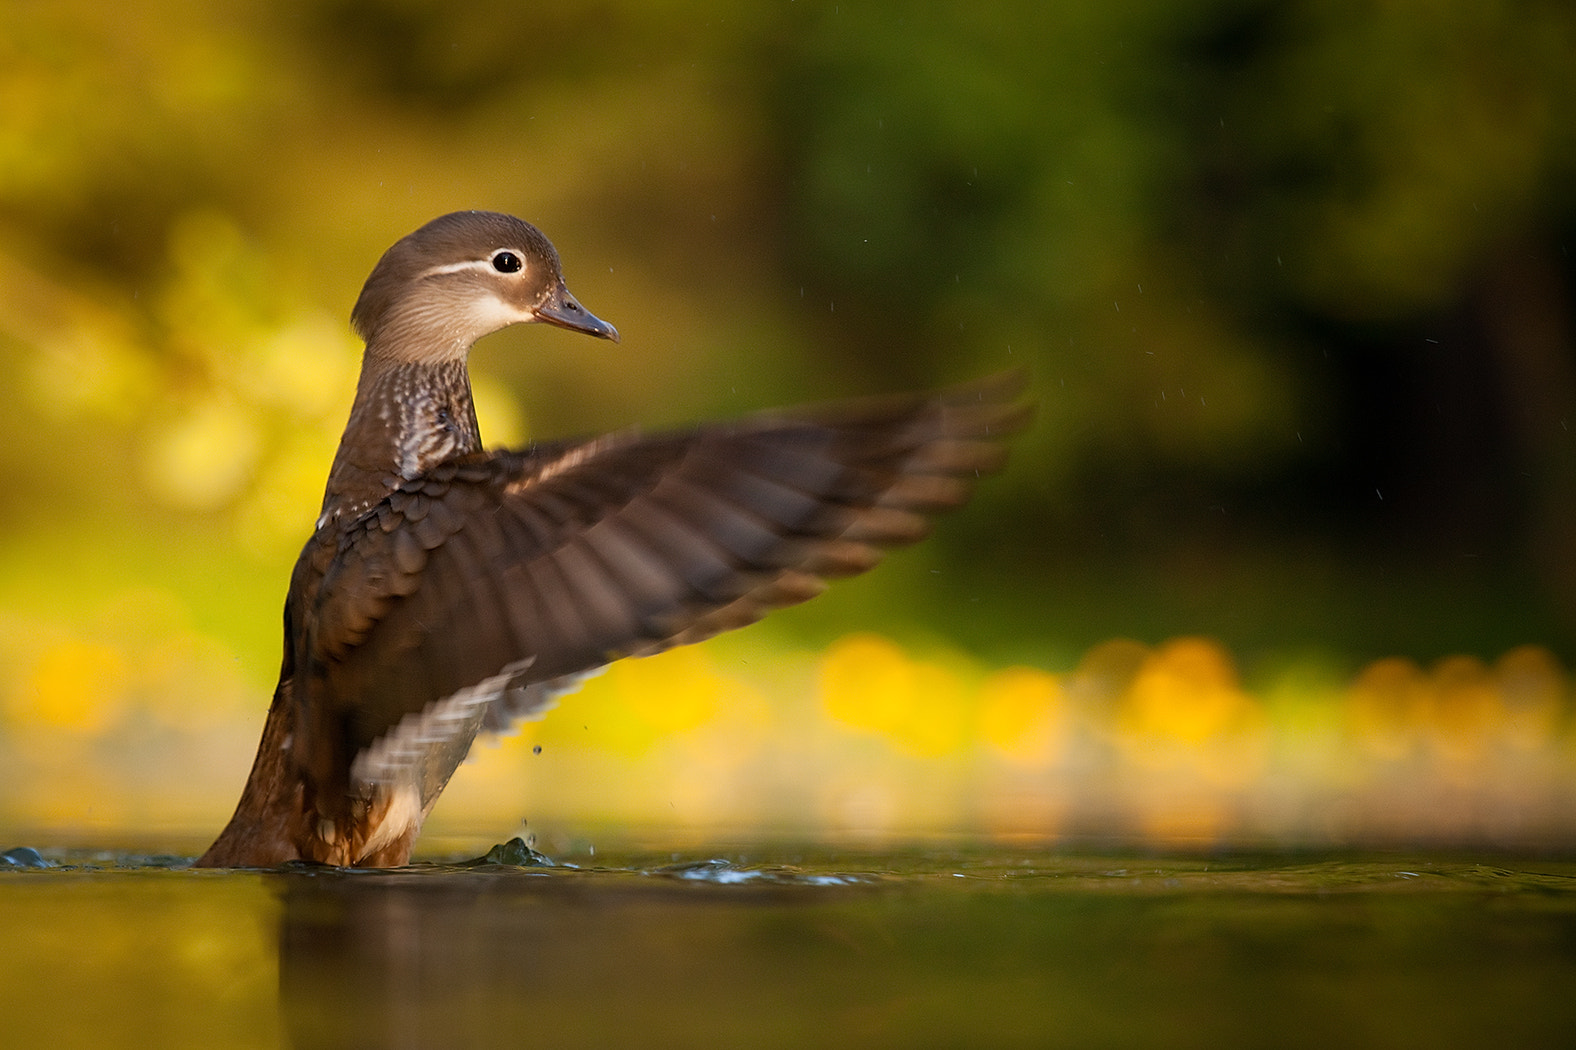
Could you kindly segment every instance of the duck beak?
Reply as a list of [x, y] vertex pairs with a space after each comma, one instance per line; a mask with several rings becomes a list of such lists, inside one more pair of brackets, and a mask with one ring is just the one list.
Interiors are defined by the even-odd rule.
[[534, 310], [535, 320], [619, 343], [620, 337], [614, 326], [598, 318], [583, 307], [568, 290], [565, 284], [560, 280], [546, 298]]

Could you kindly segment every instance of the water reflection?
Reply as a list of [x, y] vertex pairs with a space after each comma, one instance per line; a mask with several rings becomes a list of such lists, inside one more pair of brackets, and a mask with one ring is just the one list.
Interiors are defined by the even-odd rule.
[[1576, 865], [1553, 863], [1508, 868], [1413, 859], [1259, 863], [1187, 858], [896, 857], [882, 870], [846, 864], [806, 869], [714, 861], [640, 864], [599, 870], [487, 868], [371, 873], [308, 871], [269, 876], [282, 902], [279, 967], [283, 1020], [295, 1050], [519, 1045], [774, 1046], [1057, 1045], [1373, 1045], [1353, 1034], [1384, 1029], [1418, 1045], [1469, 1046], [1490, 1039], [1535, 1046], [1576, 1036], [1576, 1000], [1550, 989], [1576, 987]]
[[1576, 860], [1496, 856], [1491, 864], [1419, 854], [1350, 857], [1097, 854], [978, 849], [868, 853], [753, 851], [720, 859], [598, 853], [599, 869], [519, 867], [506, 863], [367, 872], [308, 869], [274, 872], [191, 871], [188, 858], [39, 850], [45, 864], [0, 868], [0, 1019], [4, 1046], [158, 1046], [172, 1050], [546, 1046], [734, 1047], [1097, 1046], [1576, 1046]]
[[[609, 1031], [609, 1010], [641, 1018], [661, 1043], [661, 1024], [701, 998], [742, 1036], [749, 1030], [749, 1005], [770, 982], [771, 953], [752, 943], [779, 923], [781, 910], [813, 893], [824, 903], [829, 887], [857, 884], [855, 877], [833, 877], [704, 861], [635, 871], [434, 870], [381, 873], [302, 871], [276, 876], [282, 907], [279, 941], [280, 996], [285, 1027], [296, 1050], [351, 1047], [408, 1048], [509, 1045], [553, 1018], [543, 1038], [555, 1045]], [[748, 885], [748, 909], [732, 906], [714, 892], [720, 887]], [[717, 995], [732, 981], [738, 994]]]
[[568, 927], [569, 916], [585, 921], [584, 905], [570, 885], [524, 876], [507, 880], [463, 875], [354, 875], [326, 873], [281, 876], [280, 993], [286, 1028], [297, 1050], [348, 1047], [418, 1048], [483, 1042], [490, 1027], [496, 1039], [526, 1020], [544, 969], [553, 966], [565, 940], [579, 939]]

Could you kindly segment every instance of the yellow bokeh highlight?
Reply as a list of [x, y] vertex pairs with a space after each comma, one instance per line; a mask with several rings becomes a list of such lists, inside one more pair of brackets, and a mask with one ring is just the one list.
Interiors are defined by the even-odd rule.
[[346, 324], [322, 314], [310, 314], [276, 328], [262, 330], [239, 362], [234, 360], [224, 374], [244, 397], [260, 405], [270, 406], [298, 418], [313, 418], [329, 414], [337, 419], [348, 415], [362, 348]]
[[1417, 743], [1416, 728], [1426, 720], [1428, 708], [1432, 701], [1427, 677], [1414, 661], [1398, 656], [1376, 661], [1363, 669], [1348, 689], [1347, 708], [1352, 735], [1362, 748], [1384, 759], [1395, 760], [1405, 757]]
[[896, 643], [875, 634], [856, 634], [836, 642], [823, 658], [817, 679], [824, 709], [831, 718], [850, 727], [883, 735], [895, 746], [913, 755], [940, 756], [963, 747], [970, 740], [971, 705], [959, 674], [940, 663], [912, 659]]
[[819, 680], [820, 690], [826, 710], [835, 719], [857, 728], [884, 731], [901, 723], [907, 715], [907, 706], [914, 690], [914, 667], [896, 643], [872, 634], [860, 634], [843, 639], [831, 648], [822, 661]]
[[1241, 689], [1231, 657], [1214, 641], [1201, 638], [1184, 638], [1167, 643], [1144, 662], [1128, 690], [1119, 724], [1127, 734], [1195, 746], [1219, 735], [1240, 729], [1256, 710], [1256, 703]]
[[1521, 751], [1534, 751], [1547, 747], [1554, 739], [1569, 690], [1565, 675], [1553, 654], [1541, 646], [1525, 645], [1506, 652], [1495, 664], [1495, 677], [1505, 708], [1502, 732], [1507, 743]]
[[1124, 696], [1139, 670], [1151, 657], [1150, 648], [1132, 639], [1113, 639], [1095, 645], [1082, 657], [1074, 671], [1064, 679], [1063, 687], [1071, 702], [1092, 722], [1111, 732]]
[[[1205, 789], [1239, 789], [1262, 774], [1268, 748], [1263, 706], [1241, 688], [1233, 661], [1223, 647], [1212, 639], [1191, 637], [1168, 641], [1148, 655], [1139, 666], [1118, 706], [1116, 743], [1128, 761], [1139, 771], [1183, 778]], [[1156, 787], [1157, 812], [1169, 812], [1178, 802], [1173, 786]], [[1207, 799], [1189, 802], [1187, 824], [1202, 826], [1198, 815], [1215, 805]]]
[[120, 651], [109, 646], [76, 639], [65, 639], [45, 648], [34, 664], [19, 695], [13, 698], [12, 717], [39, 728], [50, 728], [78, 733], [99, 732], [115, 724], [120, 712], [129, 675], [127, 661]]
[[1531, 751], [1553, 744], [1568, 691], [1565, 676], [1552, 654], [1538, 646], [1522, 646], [1505, 653], [1492, 667], [1475, 657], [1458, 655], [1442, 658], [1428, 671], [1406, 658], [1386, 658], [1365, 668], [1346, 691], [1345, 702], [1349, 731], [1357, 746], [1383, 762], [1436, 762], [1459, 778], [1484, 764], [1498, 761], [1502, 751]]
[[1012, 762], [1024, 764], [1047, 764], [1058, 760], [1066, 746], [1070, 729], [1066, 698], [1059, 677], [1038, 669], [1027, 667], [1011, 667], [993, 674], [982, 683], [978, 695], [980, 736]]
[[251, 484], [261, 442], [253, 413], [227, 399], [216, 398], [201, 403], [165, 424], [151, 437], [144, 454], [144, 478], [150, 490], [170, 505], [190, 510], [215, 510], [231, 502]]
[[1439, 662], [1432, 675], [1434, 699], [1431, 711], [1431, 739], [1442, 758], [1453, 764], [1470, 764], [1481, 760], [1492, 747], [1505, 720], [1505, 710], [1498, 685], [1487, 666], [1476, 657], [1452, 656]]
[[[136, 418], [139, 407], [153, 401], [159, 389], [159, 376], [122, 321], [103, 310], [83, 309], [60, 329], [35, 336], [37, 351], [29, 360], [30, 400], [48, 417], [60, 421], [90, 414], [124, 424]], [[0, 282], [10, 276], [0, 259]]]
[[[479, 834], [507, 833], [522, 820], [547, 834], [576, 822], [742, 831], [753, 828], [884, 836], [951, 830], [1049, 839], [1090, 829], [1150, 842], [1207, 844], [1274, 836], [1318, 842], [1480, 834], [1493, 827], [1567, 827], [1565, 800], [1576, 777], [1569, 674], [1548, 650], [1524, 645], [1492, 661], [1449, 656], [1426, 668], [1408, 659], [1380, 659], [1347, 677], [1327, 664], [1291, 663], [1263, 684], [1268, 702], [1243, 683], [1231, 654], [1211, 638], [1179, 638], [1151, 647], [1125, 640], [1095, 646], [1066, 674], [1023, 665], [992, 669], [947, 650], [920, 654], [876, 633], [858, 633], [834, 642], [820, 657], [783, 650], [693, 646], [615, 664], [503, 747], [484, 748], [446, 796], [439, 825]], [[218, 826], [243, 776], [268, 696], [168, 593], [129, 591], [111, 599], [93, 624], [30, 635], [0, 632], [0, 652], [22, 671], [0, 695], [0, 752], [26, 776], [0, 804], [0, 818], [29, 827], [111, 828], [190, 818]]]
[[695, 730], [715, 717], [732, 683], [716, 671], [705, 649], [691, 646], [675, 649], [649, 657], [616, 662], [603, 674], [589, 680], [579, 693], [563, 702], [573, 708], [562, 716], [565, 725], [579, 726], [579, 733], [549, 724], [578, 745], [602, 749], [630, 756], [643, 755], [665, 738]]
[[717, 673], [707, 651], [696, 647], [682, 647], [648, 658], [616, 664], [608, 673], [608, 686], [618, 692], [624, 705], [655, 733], [662, 735], [687, 731], [701, 725], [713, 717], [727, 685], [727, 680]]
[[[323, 497], [326, 476], [343, 422], [325, 417], [312, 425], [294, 428], [276, 440], [266, 459], [259, 465], [251, 488], [234, 506], [235, 534], [246, 550], [257, 556], [278, 552], [294, 554], [311, 534]], [[279, 580], [281, 592], [288, 581]]]

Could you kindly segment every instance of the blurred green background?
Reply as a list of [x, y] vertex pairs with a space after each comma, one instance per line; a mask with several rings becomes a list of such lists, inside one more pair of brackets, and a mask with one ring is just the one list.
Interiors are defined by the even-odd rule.
[[883, 2], [430, 4], [409, 0], [56, 0], [0, 6], [0, 376], [8, 396], [0, 494], [0, 827], [96, 835], [206, 832], [229, 813], [279, 661], [279, 606], [348, 408], [359, 352], [345, 319], [367, 271], [391, 241], [440, 212], [479, 206], [521, 214], [554, 238], [580, 301], [620, 327], [622, 346], [519, 328], [488, 339], [472, 357], [484, 435], [495, 444], [637, 424], [657, 426], [1031, 366], [1040, 416], [1007, 470], [924, 545], [818, 601], [702, 651], [631, 665], [459, 777], [434, 821], [623, 821], [1057, 834], [1101, 827], [1187, 835], [1569, 835], [1576, 795], [1567, 665], [1576, 655], [1576, 316], [1576, 10], [1561, 2], [1270, 0]]

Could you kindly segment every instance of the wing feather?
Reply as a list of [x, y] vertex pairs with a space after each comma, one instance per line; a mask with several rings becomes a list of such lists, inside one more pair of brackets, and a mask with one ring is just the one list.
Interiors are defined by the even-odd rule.
[[[631, 433], [453, 460], [398, 488], [341, 535], [317, 586], [304, 588], [295, 656], [297, 702], [331, 713], [320, 724], [340, 727], [340, 739], [307, 741], [303, 751], [318, 783], [348, 789], [353, 765], [382, 782], [404, 776], [428, 790], [443, 784], [479, 726], [502, 729], [511, 718], [538, 715], [560, 693], [619, 655], [647, 653], [709, 637], [820, 593], [827, 579], [866, 571], [891, 547], [912, 543], [927, 533], [930, 517], [967, 500], [976, 477], [1001, 467], [1005, 441], [1027, 423], [1020, 379], [997, 379], [935, 395], [877, 400], [653, 436]], [[321, 535], [302, 557], [322, 563], [328, 549]]]

